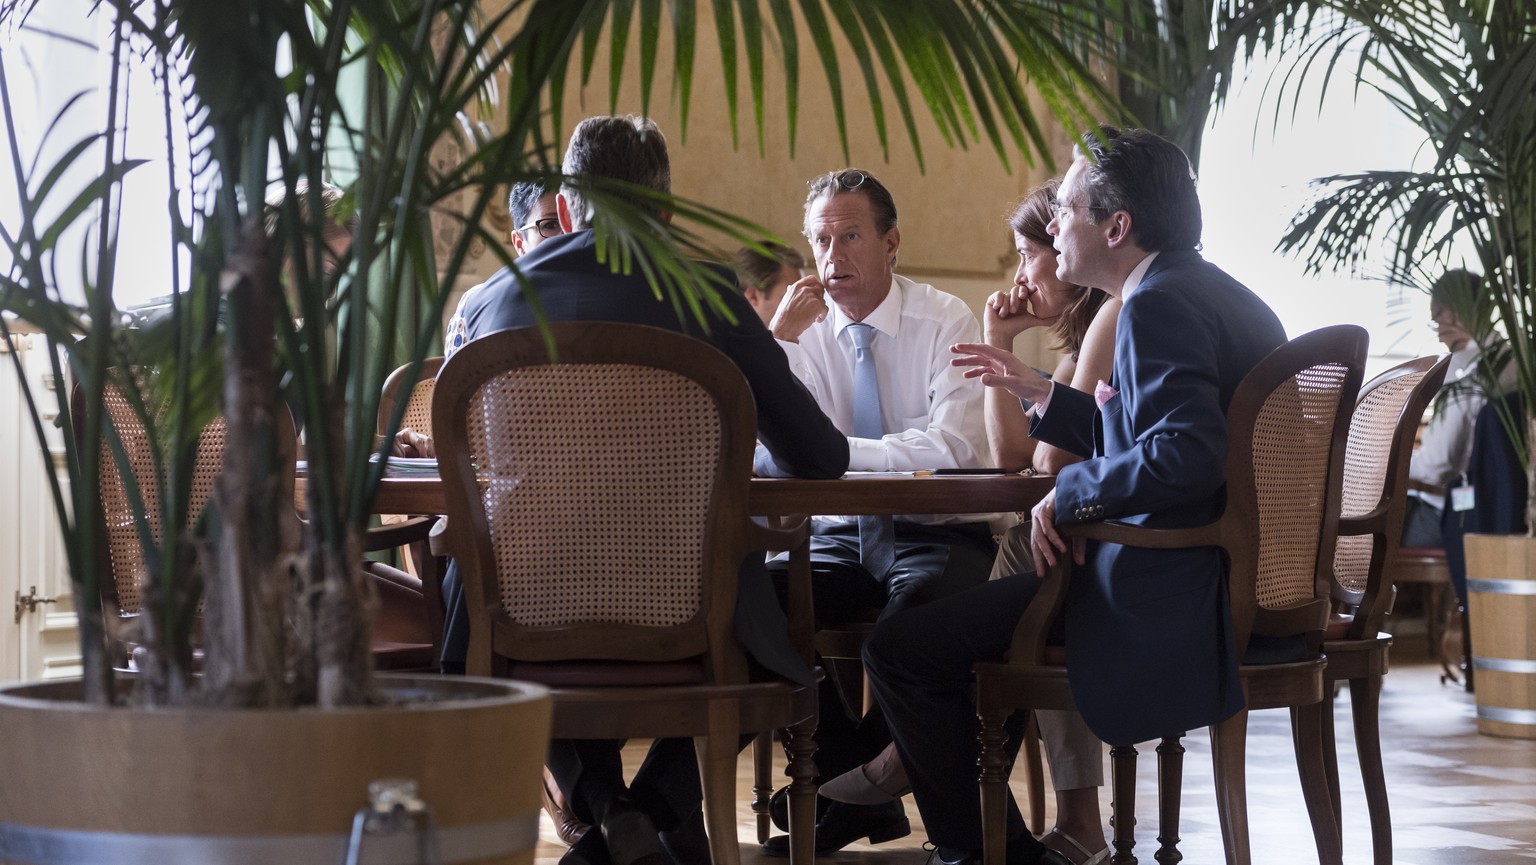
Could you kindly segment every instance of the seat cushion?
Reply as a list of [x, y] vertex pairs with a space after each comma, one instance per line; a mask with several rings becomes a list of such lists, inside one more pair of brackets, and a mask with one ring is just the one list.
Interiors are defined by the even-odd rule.
[[693, 685], [706, 683], [702, 665], [696, 661], [668, 662], [576, 661], [543, 663], [511, 663], [505, 675], [511, 678], [534, 682], [554, 687], [576, 688], [581, 687], [623, 687]]

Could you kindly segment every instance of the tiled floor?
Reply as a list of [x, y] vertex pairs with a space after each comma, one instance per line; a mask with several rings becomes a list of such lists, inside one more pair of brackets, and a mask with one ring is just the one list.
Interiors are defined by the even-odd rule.
[[[1397, 865], [1509, 865], [1536, 862], [1536, 741], [1491, 738], [1476, 733], [1473, 698], [1458, 686], [1439, 683], [1440, 668], [1425, 661], [1423, 637], [1401, 634], [1383, 695], [1383, 734]], [[1247, 772], [1254, 865], [1285, 865], [1317, 861], [1302, 801], [1290, 742], [1288, 714], [1283, 711], [1257, 712], [1250, 720]], [[1223, 862], [1211, 780], [1208, 739], [1202, 731], [1187, 738], [1181, 849], [1186, 863], [1204, 865]], [[1337, 703], [1346, 865], [1370, 865], [1371, 853], [1363, 796], [1355, 763], [1346, 692]], [[876, 847], [852, 845], [831, 859], [849, 865], [923, 865], [923, 832], [909, 799], [908, 810], [915, 831], [909, 837]], [[1136, 853], [1150, 865], [1155, 847], [1155, 754], [1143, 747], [1138, 796], [1141, 822]], [[759, 855], [749, 806], [750, 768], [744, 757], [739, 769], [741, 819], [738, 824], [744, 865], [778, 865], [783, 862]], [[564, 849], [545, 821], [537, 865], [554, 865]], [[1101, 806], [1106, 818], [1109, 812], [1107, 789]]]

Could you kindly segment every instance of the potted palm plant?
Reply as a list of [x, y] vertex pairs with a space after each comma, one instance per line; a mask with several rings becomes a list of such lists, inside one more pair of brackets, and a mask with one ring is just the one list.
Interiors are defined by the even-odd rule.
[[[1411, 0], [1391, 3], [1334, 0], [1319, 4], [1337, 14], [1340, 27], [1315, 30], [1295, 68], [1358, 71], [1358, 81], [1378, 89], [1424, 132], [1432, 152], [1426, 168], [1415, 171], [1365, 171], [1318, 180], [1318, 194], [1293, 221], [1280, 247], [1306, 255], [1310, 268], [1360, 265], [1378, 242], [1393, 250], [1387, 272], [1403, 284], [1415, 284], [1451, 266], [1482, 272], [1482, 291], [1458, 317], [1483, 329], [1472, 336], [1485, 346], [1499, 340], [1501, 348], [1484, 352], [1479, 365], [1479, 385], [1491, 395], [1505, 392], [1511, 379], [1519, 399], [1493, 402], [1530, 486], [1536, 466], [1530, 458], [1536, 430], [1536, 147], [1536, 6], [1492, 0]], [[1479, 729], [1489, 733], [1536, 738], [1536, 680], [1526, 671], [1531, 663], [1526, 638], [1536, 613], [1526, 589], [1536, 577], [1536, 498], [1525, 507], [1526, 536], [1466, 535], [1474, 664], [1478, 670]]]
[[[53, 486], [80, 617], [84, 680], [70, 685], [24, 686], [0, 695], [6, 733], [0, 755], [0, 857], [26, 860], [43, 845], [92, 839], [146, 845], [200, 838], [209, 857], [222, 856], [218, 834], [302, 837], [343, 831], [362, 799], [361, 782], [386, 772], [415, 776], [442, 829], [520, 839], [452, 861], [527, 861], [546, 707], [489, 691], [489, 683], [415, 679], [381, 688], [370, 669], [366, 585], [359, 577], [359, 541], [381, 471], [375, 425], [382, 382], [392, 367], [431, 355], [447, 293], [476, 243], [516, 266], [480, 220], [501, 184], [527, 179], [563, 182], [553, 161], [567, 76], [591, 73], [594, 46], [639, 34], [644, 100], [649, 100], [660, 31], [671, 28], [674, 78], [686, 101], [701, 7], [712, 10], [724, 73], [734, 82], [739, 39], [760, 119], [765, 39], [778, 38], [787, 81], [797, 80], [796, 40], [807, 30], [834, 85], [839, 71], [828, 24], [849, 38], [875, 105], [883, 72], [917, 145], [906, 82], [915, 83], [939, 126], [957, 144], [987, 138], [999, 154], [1044, 150], [1030, 90], [1072, 128], [1109, 108], [1080, 51], [1099, 42], [1047, 3], [977, 0], [900, 4], [774, 2], [766, 23], [757, 2], [510, 0], [501, 3], [437, 0], [109, 0], [89, 6], [114, 71], [90, 132], [41, 161], [22, 149], [11, 102], [16, 53], [0, 46], [0, 94], [20, 215], [0, 232], [8, 258], [0, 277], [0, 337], [23, 325], [46, 341], [61, 407], [73, 382], [84, 398], [64, 415], [90, 446], [67, 442], [65, 483]], [[129, 388], [139, 423], [154, 430], [154, 489], [166, 518], [162, 531], [138, 530], [147, 563], [139, 677], [125, 689], [108, 662], [100, 602], [99, 443], [121, 464], [122, 438], [101, 407], [109, 385], [123, 389], [125, 369], [142, 378]], [[134, 171], [166, 171], [172, 229], [163, 253], [179, 263], [169, 314], [157, 328], [128, 329], [114, 296], [123, 179]], [[643, 256], [657, 290], [690, 307], [710, 303], [716, 287], [701, 278], [686, 228], [659, 238], [618, 192], [592, 180], [582, 192], [604, 203], [599, 231], [617, 268]], [[123, 155], [119, 77], [130, 55], [155, 80], [167, 151], [157, 165]], [[198, 430], [221, 413], [229, 435], [212, 517], [183, 531]], [[290, 411], [302, 422], [309, 480], [303, 532], [285, 529], [293, 464], [281, 433]], [[705, 208], [670, 201], [681, 222], [755, 239], [763, 229]], [[26, 34], [38, 0], [0, 0], [0, 35]], [[338, 183], [350, 242], [334, 246], [320, 189]], [[190, 646], [201, 600], [205, 654], [201, 676], [193, 676]], [[42, 443], [40, 394], [27, 390], [27, 406]], [[98, 791], [102, 807], [80, 808], [80, 791]], [[112, 756], [84, 757], [86, 743], [101, 743]], [[74, 293], [60, 275], [88, 274]], [[302, 843], [276, 857], [303, 861]], [[334, 862], [334, 838], [315, 849]], [[325, 803], [295, 791], [340, 797]]]

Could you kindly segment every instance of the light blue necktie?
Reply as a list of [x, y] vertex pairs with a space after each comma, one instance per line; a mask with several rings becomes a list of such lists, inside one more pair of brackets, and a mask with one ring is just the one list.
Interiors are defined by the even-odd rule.
[[[871, 345], [876, 332], [869, 324], [853, 323], [846, 327], [854, 346], [855, 358], [853, 381], [853, 421], [855, 437], [878, 439], [883, 437], [885, 428], [882, 417], [876, 365]], [[884, 581], [894, 562], [894, 526], [892, 516], [863, 515], [858, 518], [861, 562], [877, 580]]]

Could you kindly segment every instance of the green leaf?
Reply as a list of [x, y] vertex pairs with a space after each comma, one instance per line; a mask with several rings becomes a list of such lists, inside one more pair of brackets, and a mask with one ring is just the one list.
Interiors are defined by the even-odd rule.
[[[697, 24], [694, 0], [669, 0], [673, 21], [674, 42], [676, 55], [676, 72], [675, 81], [680, 107], [680, 120], [682, 140], [686, 142], [695, 58], [695, 43]], [[734, 137], [734, 101], [732, 108]], [[734, 100], [734, 91], [730, 96]]]
[[722, 72], [725, 85], [725, 95], [733, 149], [739, 145], [737, 74], [737, 47], [735, 23], [732, 0], [713, 0], [716, 26], [716, 38], [720, 51]]

